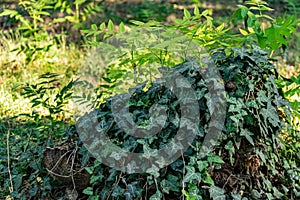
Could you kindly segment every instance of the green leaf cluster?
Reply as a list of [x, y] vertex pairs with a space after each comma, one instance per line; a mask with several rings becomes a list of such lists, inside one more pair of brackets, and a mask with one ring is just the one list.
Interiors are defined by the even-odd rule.
[[[171, 198], [179, 198], [182, 194], [188, 199], [224, 199], [228, 198], [241, 199], [251, 199], [264, 198], [268, 199], [296, 197], [299, 190], [299, 184], [295, 184], [296, 173], [291, 162], [280, 155], [277, 149], [284, 144], [278, 137], [289, 121], [285, 120], [290, 116], [288, 102], [276, 85], [275, 80], [278, 76], [276, 68], [269, 60], [268, 53], [254, 45], [251, 50], [242, 48], [216, 49], [210, 52], [211, 58], [219, 70], [224, 81], [227, 109], [226, 119], [221, 136], [215, 147], [214, 151], [203, 157], [199, 156], [202, 143], [208, 127], [208, 123], [211, 116], [209, 105], [210, 98], [205, 81], [197, 71], [190, 60], [173, 67], [174, 73], [180, 73], [189, 81], [196, 93], [202, 118], [199, 124], [199, 131], [191, 147], [176, 161], [169, 166], [160, 170], [154, 169], [148, 174], [138, 174], [126, 175], [114, 169], [105, 172], [105, 166], [101, 165], [93, 169], [101, 172], [92, 175], [110, 177], [105, 181], [106, 186], [99, 190], [99, 186], [103, 184], [103, 180], [93, 181], [91, 192], [89, 187], [89, 194], [99, 195], [103, 198], [112, 197], [117, 198], [129, 197], [145, 197], [154, 199]], [[149, 126], [151, 106], [157, 103], [167, 111], [167, 124], [161, 132], [154, 136], [137, 140], [116, 125], [111, 110], [111, 104], [112, 98], [109, 98], [90, 114], [83, 116], [81, 120], [89, 119], [89, 115], [96, 115], [101, 127], [114, 143], [124, 149], [138, 153], [144, 153], [144, 156], [151, 156], [153, 151], [170, 142], [176, 133], [180, 120], [180, 99], [176, 98], [169, 89], [161, 85], [161, 80], [159, 82], [153, 81], [148, 88], [146, 82], [130, 89], [131, 98], [128, 104], [129, 114], [126, 119], [131, 118], [140, 128]], [[86, 134], [80, 136], [90, 141], [98, 141], [92, 135]], [[136, 190], [128, 195], [128, 186], [134, 182]], [[285, 111], [285, 116], [281, 116], [278, 112], [279, 108]], [[97, 142], [93, 145], [97, 150]], [[110, 151], [102, 153], [110, 154]]]

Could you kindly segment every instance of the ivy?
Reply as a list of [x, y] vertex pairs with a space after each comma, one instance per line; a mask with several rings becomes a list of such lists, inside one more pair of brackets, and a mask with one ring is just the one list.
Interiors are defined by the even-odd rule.
[[[112, 169], [104, 173], [106, 186], [110, 184], [112, 188], [106, 187], [102, 189], [101, 195], [106, 194], [105, 198], [112, 196], [116, 198], [126, 197], [128, 199], [137, 198], [146, 194], [142, 188], [147, 185], [147, 198], [153, 199], [172, 198], [178, 198], [183, 194], [188, 199], [200, 199], [204, 198], [221, 199], [231, 198], [235, 199], [270, 198], [283, 198], [295, 188], [278, 175], [279, 171], [287, 175], [287, 171], [282, 171], [282, 158], [275, 149], [281, 144], [277, 136], [285, 126], [286, 120], [276, 112], [279, 108], [285, 111], [288, 117], [288, 104], [275, 85], [275, 80], [278, 76], [275, 66], [270, 63], [266, 52], [254, 45], [252, 49], [234, 48], [224, 50], [220, 49], [212, 50], [210, 54], [211, 58], [219, 70], [225, 85], [227, 109], [226, 118], [221, 137], [217, 142], [214, 151], [203, 157], [199, 157], [199, 151], [207, 130], [207, 124], [213, 111], [208, 102], [212, 101], [213, 96], [209, 94], [206, 83], [200, 75], [196, 75], [194, 65], [190, 60], [173, 67], [173, 73], [181, 73], [189, 82], [195, 91], [202, 117], [199, 124], [199, 132], [190, 148], [183, 154], [184, 158], [180, 158], [164, 169], [159, 169], [154, 166], [146, 171], [148, 175], [140, 174], [123, 175], [123, 182], [115, 186], [115, 182], [122, 173]], [[108, 98], [93, 112], [82, 117], [82, 123], [92, 113], [98, 118], [110, 139], [122, 148], [139, 153], [144, 153], [143, 156], [150, 157], [156, 155], [156, 150], [170, 142], [177, 130], [177, 126], [181, 123], [193, 130], [188, 120], [181, 122], [180, 117], [180, 100], [168, 88], [161, 86], [162, 80], [158, 79], [146, 87], [148, 83], [143, 83], [129, 90], [131, 95], [127, 106], [130, 112], [129, 118], [134, 120], [130, 123], [135, 123], [141, 127], [147, 127], [151, 118], [151, 107], [155, 102], [159, 102], [159, 107], [167, 116], [166, 120], [155, 116], [162, 121], [166, 121], [165, 126], [158, 134], [152, 137], [140, 138], [136, 140], [130, 135], [123, 132], [116, 124], [111, 113], [111, 106], [112, 98]], [[93, 179], [94, 194], [98, 186], [103, 184], [103, 180], [96, 181]], [[168, 151], [176, 151], [182, 147], [174, 145]], [[177, 82], [182, 87], [186, 87], [186, 83]], [[291, 166], [285, 164], [285, 170], [289, 170]], [[166, 70], [164, 75], [167, 79], [168, 75]], [[234, 191], [244, 191], [238, 194]], [[250, 181], [253, 186], [249, 188]], [[135, 163], [131, 166], [134, 170]], [[99, 168], [105, 168], [100, 164]], [[92, 137], [83, 135], [82, 137]]]

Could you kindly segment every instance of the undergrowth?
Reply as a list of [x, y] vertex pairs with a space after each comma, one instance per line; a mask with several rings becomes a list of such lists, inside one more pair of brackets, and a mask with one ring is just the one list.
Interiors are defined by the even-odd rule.
[[[175, 19], [172, 25], [155, 22], [146, 22], [149, 17], [154, 17], [159, 21], [173, 10], [168, 8], [168, 13], [154, 15], [153, 10], [162, 11], [166, 5], [156, 7], [150, 2], [151, 11], [147, 7], [136, 13], [128, 9], [139, 21], [116, 25], [112, 22], [89, 24], [97, 11], [102, 12], [100, 7], [93, 6], [92, 1], [76, 1], [70, 5], [65, 1], [53, 1], [46, 10], [42, 4], [35, 8], [36, 2], [32, 0], [21, 9], [28, 11], [25, 18], [13, 11], [5, 11], [0, 15], [13, 18], [12, 23], [19, 23], [14, 30], [0, 30], [0, 65], [0, 198], [14, 199], [56, 199], [79, 195], [89, 199], [110, 198], [117, 199], [145, 197], [155, 199], [167, 198], [206, 199], [225, 199], [225, 196], [235, 199], [296, 199], [300, 197], [299, 178], [300, 142], [299, 101], [300, 95], [299, 56], [296, 51], [299, 47], [299, 21], [292, 16], [286, 15], [276, 18], [268, 14], [273, 11], [265, 2], [252, 0], [236, 8], [231, 19], [215, 20], [210, 9], [203, 11], [197, 8], [190, 10], [184, 9], [182, 19]], [[104, 166], [96, 160], [90, 158], [87, 150], [83, 148], [73, 124], [73, 105], [69, 102], [73, 87], [77, 82], [78, 68], [93, 70], [100, 64], [84, 62], [90, 57], [96, 56], [88, 52], [100, 47], [105, 49], [106, 39], [128, 34], [127, 41], [131, 39], [145, 39], [131, 33], [142, 27], [159, 27], [171, 34], [180, 32], [207, 49], [225, 48], [225, 51], [217, 50], [214, 59], [219, 66], [226, 83], [233, 83], [227, 90], [228, 116], [223, 137], [213, 153], [201, 160], [196, 157], [200, 139], [180, 159], [161, 171], [147, 174], [127, 175]], [[113, 64], [103, 67], [95, 94], [94, 108], [107, 109], [107, 97], [114, 95], [116, 85], [123, 83], [125, 90], [143, 80], [153, 81], [158, 74], [157, 63], [171, 67], [185, 60], [171, 53], [155, 46], [135, 53], [129, 48], [123, 49], [124, 57], [109, 57], [115, 59]], [[43, 163], [45, 149], [50, 147], [55, 151], [61, 146], [66, 146], [72, 151], [70, 158], [79, 159], [80, 164], [91, 177], [86, 188], [77, 193], [59, 188], [59, 181], [51, 176]], [[144, 101], [133, 102], [141, 111], [149, 106], [146, 91], [136, 91]], [[137, 151], [152, 145], [156, 147], [161, 142], [157, 139], [152, 141], [139, 141]], [[48, 15], [57, 12], [64, 13], [63, 17], [58, 17], [49, 23], [44, 23]], [[79, 44], [72, 43], [69, 37], [73, 31], [80, 39]], [[126, 147], [125, 138], [118, 134], [112, 136]], [[279, 103], [285, 98], [290, 101], [291, 115], [285, 105]], [[141, 126], [147, 124], [147, 117], [135, 117]], [[289, 10], [295, 10], [296, 1], [287, 1]], [[278, 66], [281, 76], [277, 77], [276, 70], [269, 59]], [[56, 25], [61, 28], [58, 35], [53, 34]], [[248, 50], [230, 49], [233, 47], [247, 47]], [[251, 49], [254, 43], [267, 51], [257, 48]], [[248, 71], [244, 67], [249, 65], [253, 71]], [[148, 67], [156, 62], [155, 68]], [[207, 112], [205, 105], [202, 111]]]

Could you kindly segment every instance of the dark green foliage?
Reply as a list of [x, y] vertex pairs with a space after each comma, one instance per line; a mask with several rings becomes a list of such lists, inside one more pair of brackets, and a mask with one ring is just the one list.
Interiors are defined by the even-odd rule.
[[[210, 116], [208, 110], [207, 103], [210, 99], [205, 81], [193, 66], [191, 62], [186, 62], [173, 68], [174, 72], [179, 72], [189, 81], [196, 93], [201, 95], [197, 96], [200, 108], [201, 118], [199, 125], [199, 132], [191, 147], [179, 159], [169, 166], [159, 171], [153, 171], [148, 174], [126, 174], [104, 166], [96, 162], [95, 166], [91, 168], [92, 177], [91, 186], [83, 192], [93, 197], [100, 195], [100, 199], [111, 197], [118, 199], [140, 197], [144, 197], [152, 199], [178, 199], [183, 194], [189, 199], [223, 199], [230, 198], [241, 199], [245, 196], [249, 199], [276, 199], [283, 199], [296, 198], [299, 185], [294, 179], [295, 173], [291, 174], [288, 170], [293, 170], [293, 166], [289, 166], [290, 162], [278, 154], [278, 148], [281, 148], [282, 144], [278, 137], [285, 124], [285, 120], [289, 115], [287, 111], [288, 103], [276, 86], [274, 81], [278, 75], [275, 66], [268, 62], [268, 53], [255, 46], [251, 50], [236, 48], [224, 50], [220, 49], [211, 52], [211, 57], [219, 69], [224, 81], [226, 91], [227, 115], [223, 133], [213, 152], [202, 158], [198, 154], [206, 131]], [[163, 145], [169, 142], [176, 133], [180, 119], [180, 101], [166, 88], [154, 82], [148, 90], [144, 90], [145, 84], [137, 86], [131, 90], [131, 99], [128, 106], [134, 122], [140, 126], [144, 127], [149, 119], [149, 109], [153, 103], [158, 103], [168, 110], [167, 126], [153, 138], [137, 139], [123, 132], [114, 121], [111, 109], [111, 98], [90, 114], [85, 116], [80, 120], [96, 114], [99, 123], [102, 124], [108, 137], [116, 144], [125, 149], [136, 152], [144, 152], [151, 149], [158, 149]], [[285, 109], [286, 116], [282, 117], [277, 114], [278, 109]], [[85, 141], [87, 137], [93, 141], [90, 135], [80, 135]]]
[[21, 90], [23, 96], [29, 99], [32, 104], [33, 112], [21, 114], [11, 118], [0, 119], [0, 167], [1, 171], [0, 182], [0, 198], [4, 197], [8, 195], [15, 199], [45, 199], [49, 198], [52, 189], [50, 177], [48, 176], [42, 163], [43, 152], [47, 146], [52, 146], [59, 143], [63, 136], [67, 127], [66, 120], [70, 120], [69, 116], [70, 112], [66, 110], [66, 103], [70, 100], [72, 93], [71, 89], [74, 82], [70, 81], [67, 85], [61, 86], [61, 80], [58, 74], [47, 73], [40, 76], [40, 81], [36, 84], [24, 84]]
[[[221, 73], [226, 91], [227, 115], [223, 133], [213, 152], [203, 157], [199, 157], [199, 151], [205, 134], [210, 117], [209, 108], [207, 103], [210, 99], [205, 81], [189, 61], [173, 67], [174, 72], [179, 72], [189, 81], [196, 93], [201, 115], [201, 120], [199, 124], [199, 131], [191, 147], [177, 160], [169, 166], [158, 171], [153, 170], [147, 174], [133, 174], [129, 175], [103, 165], [97, 161], [92, 161], [87, 151], [80, 141], [76, 141], [77, 136], [76, 129], [72, 127], [66, 131], [66, 143], [80, 146], [78, 154], [82, 155], [82, 165], [91, 175], [90, 186], [83, 190], [81, 195], [85, 195], [92, 199], [100, 198], [131, 199], [142, 197], [154, 199], [177, 199], [183, 194], [189, 199], [223, 199], [227, 198], [241, 199], [245, 196], [249, 199], [272, 199], [276, 198], [283, 199], [296, 198], [299, 190], [299, 176], [297, 160], [287, 158], [300, 155], [290, 154], [290, 150], [298, 150], [287, 145], [283, 147], [283, 142], [277, 139], [290, 113], [285, 111], [285, 117], [280, 116], [277, 110], [288, 110], [288, 105], [282, 94], [277, 88], [274, 82], [278, 75], [275, 67], [268, 60], [267, 53], [255, 46], [251, 50], [236, 48], [224, 50], [220, 49], [214, 50], [209, 54]], [[11, 152], [16, 151], [14, 155], [10, 153], [12, 161], [19, 155], [25, 159], [17, 162], [13, 161], [9, 168], [3, 161], [8, 159], [5, 148], [1, 149], [2, 160], [0, 166], [5, 172], [2, 188], [7, 190], [10, 185], [10, 180], [6, 178], [10, 167], [15, 192], [10, 195], [16, 198], [34, 196], [45, 197], [50, 194], [46, 191], [55, 190], [55, 185], [45, 174], [44, 168], [41, 164], [42, 153], [45, 146], [52, 146], [54, 141], [47, 138], [51, 132], [56, 137], [62, 135], [63, 124], [57, 122], [51, 115], [58, 111], [62, 111], [64, 103], [70, 98], [73, 81], [63, 87], [53, 86], [59, 76], [55, 74], [46, 74], [41, 76], [41, 81], [37, 84], [27, 84], [25, 94], [32, 99], [33, 106], [41, 105], [49, 111], [50, 124], [42, 126], [39, 121], [27, 124], [23, 133], [9, 135], [15, 130], [4, 125], [1, 129], [3, 137], [7, 136], [12, 140], [11, 144], [7, 143]], [[111, 111], [111, 99], [107, 99], [94, 113], [98, 114], [98, 119], [107, 129], [107, 134], [114, 143], [125, 149], [136, 152], [143, 152], [153, 149], [157, 149], [168, 142], [176, 133], [180, 119], [180, 100], [168, 89], [154, 81], [147, 90], [143, 84], [131, 89], [132, 96], [129, 107], [133, 121], [141, 127], [145, 127], [148, 123], [149, 117], [149, 109], [154, 103], [158, 103], [168, 111], [167, 125], [160, 133], [153, 137], [138, 140], [119, 129], [113, 119]], [[30, 148], [26, 149], [29, 144], [32, 148], [31, 138], [37, 140], [35, 149]], [[53, 104], [46, 98], [49, 91], [54, 100]], [[44, 116], [38, 113], [32, 116], [36, 120]], [[282, 157], [277, 151], [283, 152], [288, 157]], [[43, 182], [38, 182], [38, 177], [42, 177]], [[3, 138], [2, 147], [6, 146]], [[22, 143], [17, 142], [22, 138]]]
[[42, 165], [42, 158], [44, 150], [48, 146], [53, 146], [58, 143], [58, 137], [63, 135], [65, 129], [67, 128], [65, 123], [56, 121], [34, 121], [28, 117], [24, 119], [21, 115], [18, 119], [0, 119], [0, 136], [1, 140], [0, 145], [0, 167], [1, 171], [0, 178], [0, 198], [4, 199], [9, 196], [15, 199], [48, 199], [51, 193], [53, 183]]
[[[299, 176], [300, 144], [299, 131], [290, 124], [294, 118], [290, 115], [288, 104], [284, 97], [290, 99], [294, 115], [299, 117], [299, 102], [291, 98], [295, 94], [299, 94], [299, 76], [277, 82], [279, 88], [297, 85], [283, 94], [276, 86], [275, 81], [278, 77], [277, 69], [268, 60], [270, 54], [255, 46], [251, 49], [233, 48], [229, 47], [256, 44], [269, 50], [275, 50], [288, 44], [290, 36], [294, 32], [297, 23], [293, 17], [285, 17], [275, 20], [263, 12], [269, 9], [264, 1], [248, 1], [248, 7], [240, 6], [233, 16], [244, 23], [244, 29], [240, 29], [240, 34], [235, 36], [235, 29], [229, 30], [225, 23], [216, 26], [210, 9], [201, 12], [195, 7], [193, 15], [185, 8], [183, 20], [175, 19], [175, 25], [164, 26], [170, 35], [174, 36], [170, 30], [176, 30], [188, 36], [202, 46], [212, 49], [219, 47], [228, 47], [227, 49], [216, 49], [210, 52], [211, 58], [217, 66], [223, 78], [226, 91], [227, 112], [223, 132], [213, 151], [204, 157], [199, 156], [203, 139], [207, 132], [212, 98], [208, 94], [207, 83], [188, 61], [173, 68], [174, 72], [179, 72], [189, 81], [196, 93], [201, 115], [197, 136], [190, 148], [175, 162], [159, 171], [153, 170], [143, 174], [126, 174], [108, 167], [93, 159], [78, 137], [75, 127], [71, 126], [64, 132], [66, 125], [73, 118], [63, 116], [71, 111], [66, 107], [73, 93], [72, 89], [75, 82], [71, 81], [62, 88], [57, 74], [43, 74], [37, 84], [24, 84], [23, 95], [30, 100], [35, 111], [31, 113], [19, 116], [15, 119], [0, 119], [0, 171], [0, 200], [8, 195], [16, 199], [56, 199], [65, 197], [65, 191], [57, 184], [57, 180], [50, 178], [41, 162], [45, 148], [55, 146], [62, 143], [79, 149], [75, 152], [80, 155], [82, 168], [91, 175], [89, 186], [80, 192], [80, 197], [92, 199], [178, 199], [184, 195], [188, 200], [205, 199], [299, 199], [300, 187]], [[161, 65], [174, 66], [181, 58], [172, 57], [164, 59], [168, 52], [153, 48], [154, 53], [129, 51], [132, 55], [126, 56], [117, 67], [106, 66], [101, 87], [95, 90], [98, 109], [93, 112], [106, 130], [110, 140], [120, 147], [135, 152], [150, 152], [154, 149], [159, 149], [173, 138], [177, 131], [181, 119], [180, 100], [171, 91], [156, 82], [139, 85], [129, 91], [133, 94], [128, 106], [133, 121], [142, 129], [150, 124], [150, 107], [157, 102], [167, 113], [167, 126], [157, 135], [149, 138], [137, 139], [121, 130], [113, 119], [111, 108], [111, 99], [107, 99], [126, 72], [131, 72], [137, 69], [144, 72], [154, 71], [153, 63], [157, 61], [157, 54]], [[10, 16], [21, 23], [20, 31], [26, 35], [24, 42], [15, 50], [26, 55], [27, 64], [44, 56], [57, 41], [42, 42], [50, 35], [43, 23], [45, 18], [55, 9], [68, 14], [61, 18], [54, 18], [52, 23], [70, 22], [75, 29], [84, 27], [83, 20], [101, 9], [84, 0], [72, 2], [71, 1], [21, 1], [29, 3], [22, 11], [27, 9], [28, 19], [18, 11], [6, 10], [0, 16]], [[93, 24], [90, 29], [83, 30], [88, 41], [87, 45], [98, 46], [103, 44], [98, 41], [115, 35], [115, 27], [112, 21], [98, 25]], [[153, 17], [158, 20], [167, 15], [170, 10], [162, 14], [154, 15], [153, 10], [161, 11], [166, 8], [164, 4], [157, 7], [150, 2], [148, 7], [142, 9], [138, 12], [130, 11], [142, 21]], [[137, 26], [159, 26], [157, 22], [144, 23], [134, 21]], [[272, 25], [263, 31], [261, 27], [265, 19]], [[124, 24], [118, 25], [119, 33], [126, 32]], [[50, 2], [49, 7], [40, 3]], [[81, 138], [90, 137], [82, 134]], [[129, 34], [126, 37], [136, 37]], [[144, 66], [150, 66], [146, 71]], [[177, 43], [175, 39], [170, 43]], [[91, 98], [87, 93], [86, 98]]]

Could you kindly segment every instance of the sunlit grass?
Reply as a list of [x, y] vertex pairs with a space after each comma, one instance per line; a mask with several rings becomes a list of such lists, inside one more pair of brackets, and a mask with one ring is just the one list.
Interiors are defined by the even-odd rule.
[[[0, 31], [0, 38], [1, 43], [0, 48], [0, 117], [10, 117], [15, 116], [21, 113], [31, 113], [32, 111], [29, 99], [26, 99], [20, 95], [21, 89], [18, 87], [26, 83], [30, 84], [35, 83], [38, 81], [39, 76], [48, 72], [60, 74], [64, 76], [62, 84], [66, 83], [77, 73], [77, 69], [81, 64], [85, 54], [83, 50], [75, 46], [75, 44], [66, 45], [66, 41], [62, 39], [59, 43], [55, 43], [47, 52], [38, 52], [39, 59], [29, 63], [26, 63], [26, 55], [22, 52], [18, 54], [14, 49], [18, 49], [23, 39], [22, 35], [16, 31]], [[48, 40], [41, 41], [45, 43], [53, 42], [53, 38], [48, 37]]]

